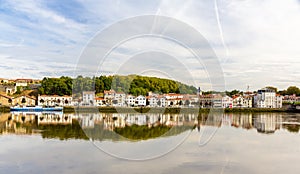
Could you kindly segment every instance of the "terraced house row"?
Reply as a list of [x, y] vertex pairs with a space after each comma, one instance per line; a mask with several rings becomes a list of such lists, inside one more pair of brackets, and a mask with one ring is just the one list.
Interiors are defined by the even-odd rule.
[[145, 96], [141, 95], [135, 96], [112, 90], [105, 90], [102, 97], [97, 97], [94, 91], [83, 91], [81, 98], [74, 98], [74, 99], [70, 96], [39, 96], [38, 101], [39, 105], [48, 105], [52, 106], [56, 105], [63, 106], [96, 106], [103, 107], [107, 106], [122, 107], [195, 107], [208, 108], [212, 107], [217, 108], [250, 108], [254, 107], [259, 108], [282, 108], [283, 96], [276, 94], [272, 89], [263, 88], [256, 93], [252, 93], [248, 92], [242, 95], [238, 95], [230, 96], [218, 94], [211, 94], [203, 95], [200, 91], [196, 95], [168, 93], [170, 94], [157, 94], [150, 92]]
[[208, 108], [212, 107], [217, 108], [253, 108], [251, 107], [260, 108], [281, 108], [284, 101], [298, 101], [300, 97], [292, 96], [281, 96], [271, 89], [265, 88], [259, 90], [255, 93], [247, 92], [242, 95], [241, 94], [230, 96], [219, 94], [209, 94], [203, 95], [201, 91], [194, 95], [188, 94], [178, 94], [174, 93], [162, 94], [157, 94], [150, 92], [145, 96], [141, 95], [135, 96], [121, 92], [117, 92], [113, 90], [105, 90], [102, 96], [96, 96], [95, 91], [83, 91], [79, 98], [66, 95], [61, 96], [57, 95], [39, 95], [37, 97], [26, 95], [18, 95], [0, 94], [0, 104], [12, 106], [18, 105], [31, 106], [35, 105], [44, 106], [96, 106], [103, 107], [107, 106], [122, 107], [195, 107]]

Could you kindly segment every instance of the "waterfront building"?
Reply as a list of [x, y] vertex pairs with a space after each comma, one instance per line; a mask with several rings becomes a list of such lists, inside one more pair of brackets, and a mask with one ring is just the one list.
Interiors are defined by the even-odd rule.
[[125, 106], [126, 97], [125, 93], [121, 92], [117, 92], [119, 93], [115, 93], [113, 99], [112, 103], [114, 107], [115, 106], [119, 106], [120, 107]]
[[300, 97], [299, 97], [294, 94], [292, 95], [287, 95], [283, 96], [282, 101], [282, 102], [289, 103], [299, 102], [300, 101]]
[[29, 106], [35, 106], [36, 104], [36, 98], [34, 97], [29, 96], [25, 95], [20, 96], [14, 97], [12, 99], [12, 105], [16, 105]]
[[258, 108], [277, 108], [282, 107], [282, 97], [280, 96], [276, 96], [276, 94], [274, 90], [266, 88], [264, 88], [260, 90], [259, 89], [256, 95], [254, 97], [254, 106]]
[[84, 106], [94, 106], [96, 105], [95, 98], [95, 91], [83, 91], [82, 94], [82, 100], [81, 105]]
[[253, 102], [252, 104], [253, 99], [252, 101], [252, 96], [248, 95], [244, 96], [240, 95], [237, 95], [233, 96], [233, 108], [252, 108]]
[[1, 78], [0, 79], [0, 84], [4, 84], [9, 83], [9, 79]]
[[245, 96], [244, 97], [244, 103], [243, 104], [245, 108], [252, 108], [253, 106], [253, 96], [247, 95]]
[[176, 106], [178, 107], [180, 103], [180, 102], [183, 98], [183, 95], [182, 94], [170, 93], [168, 94], [164, 94], [164, 96], [167, 102], [167, 106]]
[[0, 105], [12, 105], [12, 97], [2, 94], [0, 94]]
[[224, 107], [222, 105], [222, 96], [219, 94], [208, 94], [206, 95], [200, 95], [199, 97], [199, 101], [200, 107], [208, 108], [211, 107], [216, 108], [220, 108]]
[[53, 95], [39, 95], [38, 98], [38, 105], [41, 106], [72, 106], [73, 104], [72, 96], [64, 95], [65, 96]]
[[207, 108], [212, 107], [212, 101], [213, 95], [211, 94], [207, 94], [209, 95], [199, 95], [199, 103], [201, 108]]
[[144, 96], [140, 95], [139, 96], [135, 98], [135, 106], [146, 106], [146, 98]]
[[97, 106], [106, 106], [106, 103], [104, 98], [102, 97], [96, 97], [95, 100]]
[[213, 98], [212, 103], [213, 104], [212, 107], [215, 108], [223, 108], [222, 105], [222, 98], [223, 98], [220, 94], [217, 94], [213, 95], [213, 96], [212, 100]]
[[6, 94], [6, 95], [10, 95], [15, 93], [16, 91], [16, 86], [9, 84], [3, 84], [5, 85], [0, 85], [0, 92], [2, 92]]
[[[193, 107], [197, 106], [198, 108], [199, 104], [199, 95], [187, 95], [186, 99], [189, 98], [187, 99], [189, 100], [184, 100], [183, 104], [184, 102], [184, 105], [191, 107]], [[202, 94], [202, 92], [199, 93]]]
[[134, 106], [135, 104], [135, 97], [132, 95], [127, 95], [125, 101], [127, 106]]
[[168, 106], [168, 103], [166, 99], [163, 95], [159, 95], [161, 96], [158, 96], [158, 102], [157, 103], [159, 107], [164, 107]]
[[107, 105], [112, 106], [113, 103], [112, 103], [115, 97], [116, 93], [114, 90], [110, 89], [111, 90], [104, 90], [104, 98]]
[[275, 108], [282, 108], [282, 106], [283, 100], [282, 102], [283, 97], [282, 96], [278, 94], [277, 96], [276, 94], [275, 103]]
[[18, 87], [24, 87], [28, 86], [28, 84], [33, 82], [33, 80], [31, 79], [16, 79], [15, 82], [15, 86]]
[[157, 96], [155, 96], [151, 95], [153, 96], [148, 96], [147, 98], [149, 106], [152, 107], [157, 107], [158, 105], [158, 100], [159, 100]]
[[222, 97], [222, 108], [232, 108], [233, 106], [233, 99], [230, 97], [226, 95], [227, 96]]

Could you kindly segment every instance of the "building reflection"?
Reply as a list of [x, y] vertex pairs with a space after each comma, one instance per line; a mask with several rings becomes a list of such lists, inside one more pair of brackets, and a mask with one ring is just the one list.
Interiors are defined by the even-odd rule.
[[[57, 136], [63, 139], [64, 135], [60, 132], [64, 132], [67, 134], [71, 134], [65, 131], [69, 131], [73, 132], [71, 137], [81, 137], [87, 139], [83, 131], [87, 129], [99, 129], [107, 131], [113, 131], [117, 128], [125, 128], [129, 126], [146, 126], [150, 129], [158, 126], [177, 127], [183, 127], [196, 128], [199, 132], [202, 126], [227, 127], [241, 128], [247, 130], [252, 129], [256, 129], [258, 133], [272, 134], [281, 129], [291, 132], [298, 133], [300, 128], [300, 117], [292, 115], [277, 113], [239, 113], [229, 114], [225, 113], [215, 114], [201, 114], [197, 115], [193, 114], [144, 114], [122, 113], [96, 113], [64, 114], [61, 112], [13, 112], [0, 115], [0, 134], [7, 134], [11, 133], [16, 134], [41, 134], [46, 137], [51, 137], [50, 132], [57, 134]], [[48, 133], [44, 132], [46, 129]]]
[[261, 133], [265, 133], [269, 134], [270, 133], [274, 133], [275, 131], [280, 129], [281, 127], [282, 120], [282, 116], [277, 114], [272, 114], [272, 113], [270, 114], [265, 114], [257, 115], [254, 121], [254, 126], [257, 130], [257, 131]]
[[64, 125], [68, 125], [72, 124], [72, 114], [64, 114], [61, 112], [12, 112], [8, 114], [2, 114], [1, 117], [2, 118], [0, 121], [1, 125], [0, 130], [2, 134], [14, 133], [15, 134], [32, 134], [39, 133], [39, 126], [42, 125], [57, 125], [61, 124]]
[[144, 114], [122, 113], [84, 113], [86, 114], [81, 114], [77, 116], [78, 119], [82, 128], [94, 128], [96, 123], [97, 124], [102, 124], [104, 125], [104, 129], [110, 130], [114, 130], [114, 128], [123, 128], [126, 126], [138, 125], [139, 126], [147, 125], [149, 128], [152, 127], [160, 125], [171, 126], [182, 126], [186, 125], [193, 126], [197, 124], [198, 123], [196, 114]]

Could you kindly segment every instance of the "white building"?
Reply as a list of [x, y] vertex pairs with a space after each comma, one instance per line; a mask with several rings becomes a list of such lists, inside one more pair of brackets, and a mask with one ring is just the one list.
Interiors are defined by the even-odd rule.
[[41, 106], [72, 106], [72, 97], [67, 95], [62, 96], [54, 95], [39, 95], [38, 98], [38, 105]]
[[144, 96], [140, 95], [139, 96], [135, 98], [135, 106], [146, 106], [146, 98]]
[[18, 87], [24, 87], [28, 86], [29, 83], [33, 83], [33, 79], [16, 79], [15, 82], [15, 86]]
[[158, 98], [158, 106], [160, 107], [164, 107], [168, 106], [168, 103], [165, 97], [161, 96], [159, 97]]
[[206, 95], [200, 95], [199, 98], [199, 103], [202, 108], [204, 107], [207, 108], [213, 107], [214, 108], [223, 108], [222, 101], [223, 97], [219, 94], [208, 94]]
[[224, 96], [223, 98], [222, 96], [222, 108], [232, 108], [233, 104], [233, 99], [232, 98], [228, 96]]
[[262, 88], [264, 89], [258, 90], [257, 95], [254, 96], [254, 106], [258, 108], [275, 108], [282, 107], [282, 97], [278, 96], [276, 96], [276, 94], [274, 90], [266, 88]]
[[96, 105], [95, 98], [95, 91], [83, 91], [82, 96], [82, 100], [81, 105], [84, 106], [94, 106]]
[[96, 97], [95, 100], [97, 106], [106, 106], [106, 104], [104, 98], [98, 97]]
[[216, 95], [212, 95], [215, 96], [213, 98], [212, 105], [213, 103], [212, 107], [215, 108], [223, 108], [223, 104], [222, 101], [223, 97], [221, 95], [217, 94], [214, 94]]
[[17, 90], [17, 87], [15, 86], [8, 85], [10, 86], [5, 86], [4, 89], [5, 89], [5, 93], [8, 95], [14, 94]]
[[247, 95], [249, 96], [244, 96], [244, 107], [247, 108], [252, 108], [253, 106], [253, 96]]
[[276, 96], [275, 100], [276, 98], [275, 103], [275, 107], [278, 108], [282, 108], [282, 105], [283, 97], [279, 95], [276, 95]]
[[134, 106], [135, 104], [135, 97], [132, 95], [127, 95], [126, 98], [126, 102], [127, 106]]
[[252, 96], [248, 95], [250, 96], [247, 95], [247, 96], [238, 95], [240, 96], [234, 96], [233, 99], [233, 108], [252, 108]]
[[112, 103], [113, 103], [113, 106], [121, 106], [119, 107], [124, 106], [125, 106], [126, 97], [125, 93], [120, 93], [122, 92], [118, 93], [115, 93]]
[[164, 98], [166, 99], [167, 105], [168, 106], [179, 106], [181, 99], [182, 101], [184, 96], [182, 94], [170, 93], [168, 94], [164, 94]]
[[147, 98], [148, 102], [149, 102], [149, 106], [151, 107], [155, 107], [158, 106], [158, 101], [159, 99], [155, 96], [151, 96]]
[[104, 90], [104, 98], [107, 105], [111, 106], [113, 103], [114, 97], [115, 99], [116, 92], [115, 91], [111, 89], [112, 90]]

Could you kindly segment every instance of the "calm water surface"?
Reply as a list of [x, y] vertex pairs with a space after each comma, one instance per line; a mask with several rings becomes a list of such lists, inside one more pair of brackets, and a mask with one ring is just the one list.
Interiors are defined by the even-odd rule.
[[91, 113], [81, 114], [41, 113], [7, 113], [0, 115], [0, 173], [131, 173], [245, 173], [296, 173], [300, 171], [300, 139], [299, 135], [300, 121], [300, 114], [267, 113], [257, 114], [225, 114], [218, 116], [183, 114], [178, 115], [144, 114], [95, 114]]

